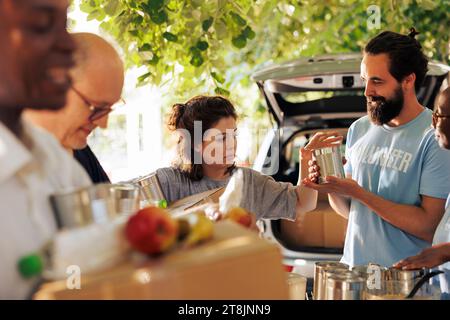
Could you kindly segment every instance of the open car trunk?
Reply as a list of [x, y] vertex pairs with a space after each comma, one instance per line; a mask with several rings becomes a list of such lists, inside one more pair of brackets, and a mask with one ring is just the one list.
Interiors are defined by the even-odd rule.
[[[266, 103], [268, 110], [275, 120], [280, 131], [280, 143], [279, 150], [266, 149], [265, 159], [273, 159], [271, 152], [279, 152], [278, 172], [269, 174], [276, 180], [297, 184], [298, 174], [298, 162], [291, 160], [295, 151], [289, 150], [295, 137], [301, 132], [331, 129], [341, 129], [346, 131], [355, 120], [367, 114], [363, 83], [360, 76], [361, 53], [322, 56], [315, 58], [303, 58], [281, 64], [277, 64], [259, 69], [252, 75], [252, 79], [256, 82]], [[308, 253], [321, 254], [342, 254], [345, 237], [347, 220], [337, 215], [329, 205], [327, 195], [319, 195], [317, 210], [307, 213], [303, 221], [293, 222], [282, 220], [265, 221], [270, 224], [271, 235], [286, 249], [284, 254], [293, 255], [299, 258], [305, 256], [314, 257]], [[434, 101], [450, 71], [450, 67], [435, 61], [430, 61], [427, 75], [417, 95], [420, 103], [433, 110]], [[270, 161], [260, 168], [263, 174], [266, 167], [271, 167]]]

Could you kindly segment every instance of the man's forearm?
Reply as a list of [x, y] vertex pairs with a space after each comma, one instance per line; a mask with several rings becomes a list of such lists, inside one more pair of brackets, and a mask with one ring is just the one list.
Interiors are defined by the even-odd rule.
[[340, 215], [347, 219], [348, 219], [350, 210], [350, 200], [347, 196], [340, 195], [333, 193], [329, 193], [328, 196], [329, 201], [330, 205], [333, 209], [336, 212]]
[[431, 242], [436, 228], [439, 221], [433, 221], [422, 207], [400, 204], [387, 200], [364, 189], [362, 187], [355, 196], [355, 200], [358, 200], [369, 208], [386, 221], [406, 232], [426, 241]]

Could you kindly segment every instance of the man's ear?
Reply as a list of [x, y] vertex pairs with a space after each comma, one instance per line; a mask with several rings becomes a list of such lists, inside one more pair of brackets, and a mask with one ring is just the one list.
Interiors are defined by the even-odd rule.
[[416, 77], [415, 73], [411, 73], [404, 78], [402, 82], [403, 89], [410, 90], [414, 90], [415, 86]]

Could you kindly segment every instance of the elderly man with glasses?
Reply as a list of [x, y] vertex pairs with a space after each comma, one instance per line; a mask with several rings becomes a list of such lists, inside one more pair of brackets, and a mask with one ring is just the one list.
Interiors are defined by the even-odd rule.
[[73, 33], [77, 48], [75, 54], [76, 65], [71, 71], [73, 82], [67, 96], [67, 103], [63, 109], [56, 111], [44, 111], [28, 110], [26, 114], [27, 118], [37, 125], [42, 127], [50, 132], [58, 139], [65, 149], [72, 153], [85, 169], [94, 183], [110, 182], [108, 177], [94, 154], [87, 144], [87, 138], [96, 127], [107, 128], [108, 115], [113, 109], [117, 102], [122, 101], [121, 96], [124, 80], [124, 70], [122, 61], [113, 47], [101, 37], [88, 33]]

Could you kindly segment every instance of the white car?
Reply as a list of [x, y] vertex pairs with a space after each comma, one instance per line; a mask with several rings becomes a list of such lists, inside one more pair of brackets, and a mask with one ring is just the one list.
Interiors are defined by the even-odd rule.
[[[298, 149], [306, 144], [310, 136], [316, 132], [331, 129], [340, 131], [345, 136], [350, 124], [366, 114], [366, 100], [364, 96], [364, 84], [360, 77], [360, 63], [363, 56], [359, 53], [317, 56], [313, 58], [305, 58], [264, 67], [253, 73], [252, 78], [260, 88], [270, 114], [276, 122], [276, 128], [268, 133], [260, 147], [253, 168], [262, 173], [272, 176], [278, 181], [287, 181], [297, 185], [298, 175]], [[259, 222], [263, 230], [263, 236], [281, 246], [285, 264], [293, 267], [293, 271], [309, 278], [309, 286], [314, 275], [314, 262], [324, 260], [340, 260], [342, 253], [346, 227], [346, 221], [336, 215], [329, 205], [326, 195], [319, 194], [318, 209], [306, 215], [309, 220], [297, 223], [281, 220], [263, 220]], [[419, 101], [425, 106], [433, 110], [435, 98], [439, 91], [448, 86], [450, 66], [432, 60], [429, 64], [429, 70], [422, 86], [418, 93]], [[311, 222], [318, 217], [318, 213], [322, 215], [322, 231], [307, 227], [315, 224]], [[321, 233], [322, 239], [318, 239], [317, 233]]]

